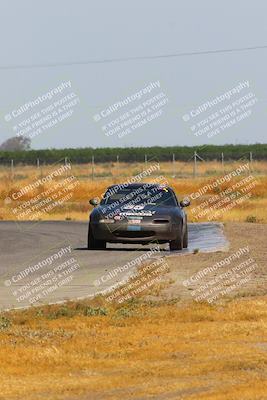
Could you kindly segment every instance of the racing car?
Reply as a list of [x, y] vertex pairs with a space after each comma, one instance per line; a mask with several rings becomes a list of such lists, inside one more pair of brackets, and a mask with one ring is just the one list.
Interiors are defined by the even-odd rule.
[[165, 185], [145, 183], [137, 183], [133, 184], [120, 184], [109, 186], [101, 201], [97, 198], [91, 199], [89, 203], [94, 207], [90, 215], [88, 233], [88, 249], [93, 250], [102, 250], [106, 248], [107, 242], [114, 243], [148, 244], [152, 242], [160, 243], [169, 243], [170, 250], [181, 250], [188, 247], [188, 234], [187, 217], [184, 208], [190, 205], [189, 199], [185, 199], [179, 202], [174, 190], [170, 187]]

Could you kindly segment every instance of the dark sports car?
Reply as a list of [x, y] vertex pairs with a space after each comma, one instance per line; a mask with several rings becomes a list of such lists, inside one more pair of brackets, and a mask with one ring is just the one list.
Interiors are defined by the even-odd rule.
[[158, 184], [141, 183], [137, 184], [126, 184], [110, 186], [107, 190], [100, 203], [98, 199], [91, 199], [89, 203], [95, 207], [91, 213], [90, 217], [88, 233], [88, 249], [106, 249], [106, 242], [117, 243], [133, 243], [146, 244], [151, 242], [164, 243], [170, 243], [170, 250], [181, 250], [188, 247], [188, 237], [187, 218], [184, 208], [190, 204], [189, 200], [184, 200], [179, 202], [172, 188]]

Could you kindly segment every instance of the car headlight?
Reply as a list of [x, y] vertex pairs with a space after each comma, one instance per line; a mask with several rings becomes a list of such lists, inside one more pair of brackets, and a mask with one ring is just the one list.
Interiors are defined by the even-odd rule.
[[101, 219], [100, 218], [99, 223], [103, 223], [108, 224], [116, 222], [113, 220], [115, 219], [111, 219], [105, 218], [106, 219]]

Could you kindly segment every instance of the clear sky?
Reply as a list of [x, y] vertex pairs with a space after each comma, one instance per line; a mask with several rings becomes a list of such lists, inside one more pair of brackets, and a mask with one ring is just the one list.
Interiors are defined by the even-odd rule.
[[[253, 50], [209, 53], [204, 52], [228, 49], [240, 49], [267, 45], [267, 1], [227, 0], [223, 1], [205, 0], [200, 1], [160, 0], [102, 0], [98, 1], [84, 0], [48, 0], [44, 2], [39, 0], [1, 0], [0, 5], [0, 44], [1, 48], [0, 67], [0, 142], [12, 137], [22, 126], [26, 127], [39, 118], [50, 115], [45, 109], [68, 95], [63, 104], [68, 106], [63, 110], [57, 110], [58, 114], [72, 111], [49, 126], [47, 121], [40, 122], [41, 129], [32, 140], [32, 148], [92, 147], [171, 145], [188, 145], [266, 142], [266, 92], [267, 48]], [[71, 87], [35, 106], [18, 116], [18, 111], [24, 105], [60, 86], [61, 82], [70, 82]], [[212, 101], [227, 93], [228, 97], [222, 98], [197, 116], [196, 111], [202, 105]], [[238, 114], [238, 122], [234, 114], [204, 131], [199, 131], [232, 111]], [[128, 98], [128, 102], [107, 116], [111, 106]], [[151, 83], [154, 87], [140, 98], [133, 98], [134, 94], [139, 93]], [[116, 132], [111, 130], [131, 117], [135, 119]], [[235, 93], [229, 91], [245, 81], [248, 86]], [[152, 56], [170, 55], [183, 53], [204, 53], [156, 58]], [[144, 102], [150, 100], [155, 109], [148, 110]], [[236, 110], [236, 105], [238, 100], [243, 109]], [[138, 126], [137, 121], [146, 121]], [[125, 132], [119, 137], [118, 132]], [[214, 133], [207, 137], [207, 132]], [[9, 121], [7, 115], [13, 116]]]

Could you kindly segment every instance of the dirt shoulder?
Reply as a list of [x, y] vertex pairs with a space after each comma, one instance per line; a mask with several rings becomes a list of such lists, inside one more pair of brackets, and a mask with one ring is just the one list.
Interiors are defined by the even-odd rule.
[[[179, 298], [182, 300], [196, 299], [197, 296], [204, 295], [208, 288], [199, 290], [201, 286], [208, 285], [210, 289], [223, 283], [224, 288], [230, 287], [231, 283], [236, 285], [236, 289], [228, 290], [229, 292], [218, 298], [238, 297], [267, 294], [267, 224], [240, 223], [224, 223], [224, 231], [229, 243], [229, 249], [224, 252], [191, 254], [180, 257], [174, 256], [167, 257], [167, 261], [170, 269], [170, 271], [167, 277], [170, 283], [160, 294], [161, 299]], [[237, 280], [232, 279], [234, 274]], [[238, 257], [240, 250], [242, 254]]]

